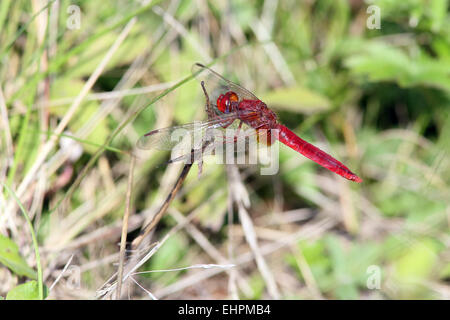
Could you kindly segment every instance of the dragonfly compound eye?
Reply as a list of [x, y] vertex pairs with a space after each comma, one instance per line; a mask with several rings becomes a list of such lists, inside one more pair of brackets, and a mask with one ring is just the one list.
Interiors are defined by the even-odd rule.
[[229, 94], [229, 100], [233, 102], [237, 102], [238, 101], [238, 97], [236, 93], [229, 91], [231, 92], [226, 93]]
[[217, 106], [219, 110], [223, 113], [225, 112], [226, 108], [226, 101], [227, 99], [225, 95], [223, 94], [222, 94], [218, 97], [217, 102]]
[[232, 112], [231, 111], [231, 103], [233, 102], [237, 102], [238, 98], [237, 94], [231, 91], [228, 92], [220, 95], [217, 100], [217, 106], [220, 111], [224, 113]]

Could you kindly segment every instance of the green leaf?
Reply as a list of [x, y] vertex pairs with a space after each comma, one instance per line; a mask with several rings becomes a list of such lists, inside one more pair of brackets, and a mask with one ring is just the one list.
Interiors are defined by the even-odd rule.
[[23, 257], [20, 255], [18, 247], [15, 242], [8, 238], [0, 234], [0, 263], [4, 265], [17, 275], [21, 276], [25, 276], [29, 278], [36, 279], [37, 276], [35, 271], [29, 267]]
[[257, 300], [261, 299], [264, 293], [265, 286], [265, 282], [262, 278], [258, 273], [255, 273], [250, 277], [249, 282], [250, 286], [253, 292], [253, 295], [249, 297], [246, 297], [246, 299]]
[[329, 109], [331, 105], [327, 98], [305, 87], [293, 87], [289, 88], [282, 88], [274, 90], [263, 96], [263, 100], [272, 108], [272, 107], [276, 110], [284, 110], [303, 113], [308, 113], [321, 112]]
[[[329, 281], [330, 276], [331, 272], [331, 265], [330, 260], [325, 251], [326, 250], [325, 246], [324, 241], [320, 240], [314, 241], [305, 240], [298, 243], [299, 248], [305, 259], [312, 273], [320, 288], [323, 289]], [[300, 278], [302, 279], [304, 278], [299, 268], [296, 260], [293, 255], [287, 255], [287, 261], [292, 267], [296, 269]]]
[[434, 0], [430, 2], [430, 16], [432, 23], [431, 29], [435, 32], [440, 31], [444, 23], [447, 16], [447, 9], [448, 5], [447, 0]]
[[[144, 266], [141, 271], [152, 271], [165, 270], [178, 267], [181, 265], [189, 265], [184, 259], [187, 245], [185, 237], [179, 234], [175, 234], [167, 240]], [[152, 279], [157, 279], [161, 282], [167, 284], [173, 283], [183, 271], [162, 271], [160, 272], [152, 272], [141, 274], [145, 277], [148, 277]]]
[[[6, 300], [39, 300], [39, 295], [38, 282], [34, 280], [33, 280], [17, 286], [9, 291], [6, 297]], [[48, 293], [48, 289], [44, 286], [44, 298], [47, 297]]]
[[438, 60], [429, 56], [425, 53], [421, 53], [413, 58], [409, 57], [404, 51], [398, 48], [390, 46], [384, 43], [375, 42], [365, 43], [364, 47], [354, 48], [355, 51], [345, 60], [345, 64], [351, 71], [354, 75], [366, 78], [371, 82], [388, 81], [394, 81], [403, 87], [411, 87], [419, 85], [428, 86], [446, 90], [450, 90], [450, 83], [448, 79], [449, 62], [445, 60]]
[[435, 244], [433, 241], [425, 239], [425, 240], [416, 243], [408, 248], [405, 254], [395, 261], [395, 273], [398, 279], [401, 280], [406, 281], [418, 279], [426, 279], [430, 274], [434, 265], [437, 261], [437, 249]]

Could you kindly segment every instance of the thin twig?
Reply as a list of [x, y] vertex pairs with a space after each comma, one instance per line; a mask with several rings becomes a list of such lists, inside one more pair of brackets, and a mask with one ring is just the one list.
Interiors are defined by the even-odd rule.
[[153, 217], [151, 221], [146, 225], [140, 235], [133, 240], [132, 245], [133, 250], [138, 248], [146, 236], [150, 233], [160, 220], [176, 195], [190, 170], [192, 166], [192, 162], [184, 165], [183, 169], [174, 186], [161, 207], [158, 211]]
[[146, 274], [150, 273], [165, 272], [173, 272], [186, 270], [191, 269], [205, 269], [218, 268], [229, 269], [234, 267], [237, 265], [231, 264], [226, 264], [222, 265], [218, 264], [198, 264], [190, 266], [177, 268], [170, 269], [154, 270], [153, 270], [137, 272], [133, 273], [133, 275]]
[[[133, 88], [127, 89], [120, 89], [112, 91], [102, 92], [90, 94], [86, 96], [85, 101], [89, 101], [108, 100], [117, 99], [129, 96], [140, 95], [151, 93], [158, 91], [166, 90], [175, 84], [173, 80], [172, 82], [161, 83], [149, 85], [144, 87]], [[63, 106], [72, 103], [77, 97], [66, 97], [52, 100], [48, 102], [48, 107]], [[45, 105], [42, 103], [37, 103], [32, 109], [39, 109]]]
[[154, 300], [158, 300], [151, 292], [146, 289], [141, 285], [131, 276], [130, 275], [130, 279], [137, 285], [145, 292], [149, 295], [150, 298]]
[[130, 212], [131, 200], [131, 196], [133, 184], [133, 176], [136, 159], [136, 157], [132, 155], [129, 173], [127, 190], [125, 211], [123, 221], [121, 241], [120, 248], [120, 254], [118, 272], [118, 283], [116, 295], [116, 299], [120, 299], [121, 295], [122, 280], [123, 274], [123, 269], [125, 257], [125, 252], [127, 236], [128, 228], [128, 223]]
[[249, 205], [248, 195], [239, 177], [239, 173], [237, 167], [234, 165], [229, 165], [227, 170], [228, 176], [232, 185], [231, 192], [232, 190], [232, 197], [238, 208], [238, 212], [242, 227], [245, 231], [245, 237], [255, 257], [255, 260], [263, 278], [267, 284], [268, 291], [273, 299], [280, 299], [280, 294], [276, 285], [275, 278], [266, 263], [258, 243], [254, 225], [245, 207]]
[[[235, 252], [234, 245], [235, 237], [233, 225], [234, 224], [233, 213], [233, 194], [232, 185], [230, 182], [228, 185], [227, 209], [228, 227], [228, 253], [229, 259], [233, 264], [235, 260]], [[236, 280], [236, 269], [232, 269], [229, 273], [228, 290], [230, 295], [234, 300], [238, 300], [239, 297], [237, 289]]]
[[295, 259], [296, 263], [302, 274], [306, 285], [309, 290], [314, 298], [315, 299], [324, 299], [321, 293], [314, 276], [309, 265], [304, 256], [301, 248], [294, 244], [290, 246], [293, 255]]
[[74, 254], [72, 254], [69, 259], [65, 265], [63, 269], [55, 280], [49, 288], [48, 292], [49, 291], [50, 293], [54, 287], [60, 280], [66, 271], [67, 269], [70, 265], [74, 256]]

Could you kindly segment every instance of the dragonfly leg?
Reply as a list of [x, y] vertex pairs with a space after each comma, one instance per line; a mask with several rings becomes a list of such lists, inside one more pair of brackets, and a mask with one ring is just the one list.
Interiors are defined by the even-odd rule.
[[240, 131], [242, 127], [243, 123], [241, 120], [240, 122], [237, 129], [234, 139], [235, 142], [237, 142], [237, 139]]
[[232, 119], [224, 121], [224, 125], [223, 123], [222, 128], [226, 129], [227, 128], [233, 123], [235, 119]]
[[198, 177], [199, 179], [202, 173], [203, 163], [203, 159], [200, 159], [198, 162]]
[[201, 81], [201, 85], [206, 99], [206, 111], [209, 119], [215, 118], [216, 117], [214, 113], [213, 109], [210, 102], [209, 96], [206, 90], [204, 81]]

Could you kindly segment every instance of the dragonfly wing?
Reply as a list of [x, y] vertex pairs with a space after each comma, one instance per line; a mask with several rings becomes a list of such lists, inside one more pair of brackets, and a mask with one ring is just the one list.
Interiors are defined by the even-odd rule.
[[255, 95], [246, 89], [241, 86], [226, 79], [222, 76], [216, 72], [205, 66], [199, 63], [195, 63], [192, 68], [192, 72], [196, 78], [200, 81], [204, 81], [205, 85], [207, 91], [210, 96], [211, 101], [214, 105], [219, 96], [229, 91], [235, 92], [238, 96], [240, 101], [245, 100], [259, 100]]
[[180, 147], [184, 144], [186, 144], [188, 149], [201, 147], [202, 141], [208, 138], [208, 135], [211, 135], [211, 129], [219, 129], [225, 126], [232, 124], [237, 117], [235, 113], [231, 113], [219, 118], [210, 119], [203, 122], [197, 122], [171, 127], [153, 130], [141, 137], [137, 142], [137, 148], [145, 150], [153, 149], [162, 150], [171, 150], [176, 147]]
[[215, 148], [215, 144], [216, 142], [211, 141], [211, 143], [206, 143], [201, 147], [190, 151], [190, 152], [179, 155], [175, 154], [172, 154], [171, 158], [168, 163], [180, 162], [181, 161], [185, 163], [191, 163], [196, 162], [200, 160], [202, 160], [203, 156], [212, 154]]
[[[178, 130], [181, 133], [191, 132], [195, 130], [195, 123], [192, 123], [181, 126], [158, 129], [149, 132], [140, 138], [137, 142], [137, 148], [145, 150], [151, 149], [164, 150], [170, 150], [176, 146], [179, 142], [178, 137], [179, 137]], [[182, 132], [185, 130], [187, 132]]]

